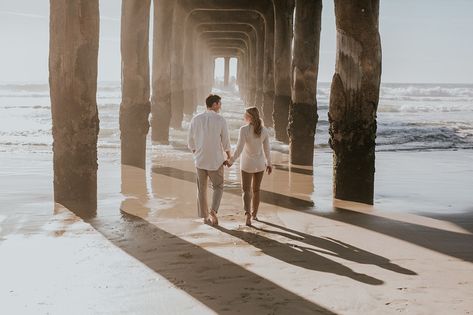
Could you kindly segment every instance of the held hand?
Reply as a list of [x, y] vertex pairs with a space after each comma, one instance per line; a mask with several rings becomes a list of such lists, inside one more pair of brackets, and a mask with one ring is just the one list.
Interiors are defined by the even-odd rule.
[[266, 170], [269, 176], [272, 172], [272, 166], [268, 166], [267, 165]]
[[226, 160], [225, 162], [227, 167], [229, 168], [233, 165], [230, 160]]

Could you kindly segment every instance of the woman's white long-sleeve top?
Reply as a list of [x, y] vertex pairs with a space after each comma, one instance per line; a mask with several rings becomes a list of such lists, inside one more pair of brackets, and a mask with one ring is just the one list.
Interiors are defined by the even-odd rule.
[[240, 169], [249, 173], [254, 173], [264, 171], [267, 166], [272, 166], [271, 163], [270, 149], [269, 134], [268, 130], [263, 126], [261, 134], [259, 137], [254, 133], [252, 124], [248, 124], [241, 127], [239, 131], [239, 136], [237, 145], [233, 155], [230, 161], [232, 164], [238, 159], [241, 153], [240, 165]]

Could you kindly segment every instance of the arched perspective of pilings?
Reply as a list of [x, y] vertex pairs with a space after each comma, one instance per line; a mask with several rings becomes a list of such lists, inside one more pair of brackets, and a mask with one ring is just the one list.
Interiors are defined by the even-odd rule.
[[121, 160], [122, 164], [145, 168], [146, 154], [146, 139], [149, 129], [148, 117], [150, 112], [150, 99], [149, 48], [148, 48], [150, 8], [151, 0], [127, 0], [122, 2], [121, 37], [122, 75], [122, 101], [120, 107], [121, 156]]
[[99, 36], [99, 7], [98, 0], [72, 0], [68, 1], [50, 0], [50, 39], [49, 62], [49, 78], [52, 116], [54, 184], [54, 200], [76, 213], [84, 217], [91, 217], [95, 215], [97, 206], [97, 140], [99, 129], [99, 122], [96, 98], [97, 84], [97, 71]]
[[296, 0], [294, 48], [292, 66], [292, 94], [289, 115], [289, 120], [288, 133], [290, 141], [290, 160], [292, 164], [307, 165], [313, 165], [314, 149], [314, 139], [318, 117], [317, 112], [316, 95], [320, 41], [322, 0]]
[[334, 197], [336, 198], [372, 204], [374, 191], [376, 116], [379, 94], [381, 74], [381, 47], [378, 27], [379, 5], [379, 0], [369, 0], [351, 1], [335, 0], [335, 9], [337, 32], [337, 52], [336, 67], [332, 82], [329, 111], [330, 133], [330, 144], [334, 153]]
[[[215, 38], [218, 33], [227, 34], [239, 34], [247, 38], [247, 45], [249, 50], [249, 54], [244, 56], [242, 60], [239, 60], [239, 69], [243, 72], [237, 75], [241, 81], [239, 85], [240, 95], [247, 106], [252, 106], [255, 98], [256, 90], [256, 84], [257, 70], [256, 66], [257, 54], [257, 37], [256, 30], [251, 25], [239, 24], [231, 24], [228, 23], [224, 24], [201, 24], [197, 29], [197, 33], [202, 34], [203, 38], [208, 32]], [[197, 86], [200, 81], [196, 81]]]
[[[211, 24], [218, 26], [220, 24], [226, 25], [231, 24], [237, 24], [250, 26], [256, 32], [256, 52], [255, 69], [256, 73], [255, 84], [250, 92], [249, 104], [252, 106], [256, 106], [263, 111], [262, 105], [263, 95], [264, 57], [265, 59], [264, 50], [265, 22], [260, 13], [252, 11], [237, 11], [195, 10], [189, 15], [189, 19], [192, 19], [197, 27], [204, 24], [206, 25]], [[239, 12], [244, 12], [241, 14], [235, 14]]]
[[[241, 41], [244, 45], [244, 53], [238, 59], [238, 67], [237, 73], [240, 74], [238, 82], [239, 87], [240, 91], [240, 96], [245, 100], [244, 94], [245, 86], [244, 88], [245, 83], [243, 79], [246, 76], [242, 73], [247, 69], [241, 68], [246, 66], [247, 59], [252, 58], [253, 53], [251, 49], [251, 40], [249, 35], [243, 32], [226, 31], [206, 31], [200, 33], [200, 38], [208, 42], [211, 40], [237, 40]], [[225, 75], [229, 75], [229, 69], [225, 66]]]
[[[212, 12], [210, 11], [229, 12], [234, 16], [243, 17], [251, 12], [256, 13], [261, 17], [264, 26], [264, 30], [261, 37], [262, 41], [262, 47], [260, 71], [262, 71], [261, 79], [262, 85], [260, 89], [257, 88], [254, 104], [264, 112], [265, 110], [267, 114], [263, 116], [267, 122], [268, 126], [272, 126], [272, 117], [274, 97], [274, 13], [274, 9], [272, 0], [261, 0], [257, 1], [249, 0], [230, 1], [208, 0], [181, 0], [181, 4], [191, 10], [189, 14], [193, 14], [197, 10]], [[213, 19], [209, 14], [210, 19], [215, 20], [215, 16]]]

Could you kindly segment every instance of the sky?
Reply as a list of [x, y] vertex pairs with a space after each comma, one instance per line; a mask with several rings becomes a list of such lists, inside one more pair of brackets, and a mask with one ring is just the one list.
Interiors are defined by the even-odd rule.
[[[380, 30], [383, 54], [382, 82], [415, 83], [473, 83], [473, 0], [381, 0], [380, 11]], [[31, 82], [46, 83], [48, 79], [49, 15], [49, 0], [0, 0], [0, 82]], [[120, 75], [120, 0], [100, 0], [101, 27], [100, 32], [99, 67], [99, 81], [120, 81]], [[323, 9], [319, 72], [319, 82], [330, 82], [334, 70], [336, 37], [333, 0], [323, 0]], [[218, 62], [216, 74], [221, 76], [223, 72], [222, 62]]]

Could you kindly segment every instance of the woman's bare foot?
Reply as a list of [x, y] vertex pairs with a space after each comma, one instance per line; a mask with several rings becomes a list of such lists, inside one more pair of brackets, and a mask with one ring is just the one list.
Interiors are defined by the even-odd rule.
[[258, 221], [257, 214], [257, 213], [253, 211], [251, 214], [252, 219], [256, 221]]
[[218, 220], [217, 213], [213, 210], [210, 211], [210, 215], [209, 217], [212, 222], [212, 225], [217, 226], [218, 224]]
[[246, 223], [244, 223], [248, 226], [251, 226], [252, 225], [251, 221], [251, 217], [250, 213], [246, 213], [245, 216], [246, 214]]
[[211, 216], [206, 216], [208, 217], [204, 218], [203, 223], [205, 224], [212, 225], [212, 221], [210, 217]]

